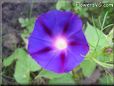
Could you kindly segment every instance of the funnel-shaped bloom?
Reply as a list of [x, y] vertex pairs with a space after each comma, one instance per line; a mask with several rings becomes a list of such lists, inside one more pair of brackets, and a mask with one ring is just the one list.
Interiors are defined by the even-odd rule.
[[71, 12], [66, 12], [55, 10], [53, 10], [46, 13], [40, 15], [36, 20], [35, 24], [34, 29], [29, 38], [28, 53], [29, 51], [29, 53], [35, 61], [45, 69], [48, 70], [58, 73], [62, 73], [71, 71], [72, 70], [82, 62], [89, 49], [89, 47], [83, 32], [82, 29], [82, 22], [78, 15], [75, 14]]

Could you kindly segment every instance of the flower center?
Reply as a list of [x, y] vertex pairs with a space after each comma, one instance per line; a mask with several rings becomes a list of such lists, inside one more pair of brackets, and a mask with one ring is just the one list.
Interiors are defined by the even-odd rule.
[[65, 39], [63, 38], [58, 38], [55, 42], [55, 47], [60, 50], [65, 50], [63, 49], [67, 48], [67, 43]]

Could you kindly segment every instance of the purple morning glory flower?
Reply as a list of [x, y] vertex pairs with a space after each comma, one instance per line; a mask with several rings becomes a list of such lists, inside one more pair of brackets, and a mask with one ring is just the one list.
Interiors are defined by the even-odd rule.
[[67, 12], [55, 10], [53, 10], [46, 13], [40, 15], [36, 20], [35, 24], [34, 29], [29, 38], [28, 51], [29, 53], [35, 61], [45, 69], [48, 70], [58, 73], [62, 73], [71, 71], [72, 70], [82, 62], [89, 49], [89, 47], [83, 32], [82, 29], [82, 22], [79, 16], [71, 12]]

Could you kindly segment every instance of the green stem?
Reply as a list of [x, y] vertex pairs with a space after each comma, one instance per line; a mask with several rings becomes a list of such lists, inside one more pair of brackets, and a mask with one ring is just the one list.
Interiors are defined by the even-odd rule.
[[101, 27], [101, 31], [103, 31], [104, 24], [105, 24], [108, 13], [108, 11], [107, 11], [104, 16], [103, 22]]

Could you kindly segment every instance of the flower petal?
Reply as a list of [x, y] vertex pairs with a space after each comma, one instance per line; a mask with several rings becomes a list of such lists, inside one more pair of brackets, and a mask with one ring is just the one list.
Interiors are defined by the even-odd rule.
[[69, 36], [79, 32], [82, 30], [82, 22], [79, 16], [75, 14], [71, 14], [73, 15], [69, 17], [71, 18], [67, 21], [66, 25], [64, 25], [64, 27], [63, 31], [66, 35], [66, 36], [70, 37]]
[[[89, 47], [85, 37], [82, 30], [82, 22], [79, 16], [71, 12], [66, 12], [54, 10], [53, 10], [46, 13], [40, 15], [36, 20], [33, 32], [32, 31], [30, 38], [29, 36], [29, 40], [28, 51], [29, 53], [36, 62], [41, 65], [44, 69], [56, 72], [57, 73], [62, 73], [71, 71], [74, 68], [82, 62], [89, 49]], [[54, 46], [54, 43], [57, 37], [61, 36], [63, 35], [67, 41], [68, 43], [68, 45], [67, 49], [60, 51]]]
[[65, 72], [67, 72], [71, 70], [77, 66], [83, 61], [85, 56], [88, 52], [89, 51], [89, 47], [85, 37], [82, 31], [81, 31], [76, 34], [74, 34], [70, 36], [68, 41], [69, 41], [68, 53], [66, 65]]
[[51, 45], [52, 43], [47, 40], [38, 38], [36, 37], [31, 36], [30, 35], [29, 40], [28, 44], [29, 42], [28, 47], [28, 52], [31, 54], [35, 52], [38, 52], [43, 49], [47, 47], [50, 47], [51, 49]]
[[72, 70], [80, 64], [84, 59], [84, 58], [88, 51], [88, 49], [85, 49], [85, 46], [80, 45], [82, 46], [71, 46], [68, 48], [68, 52], [66, 53], [68, 53], [67, 58], [65, 69], [65, 72], [68, 72]]
[[55, 10], [53, 10], [48, 12], [44, 14], [43, 14], [39, 17], [45, 24], [50, 30], [50, 32], [51, 30], [54, 36], [56, 33], [56, 35], [61, 33], [62, 32], [65, 25], [69, 20], [70, 18], [73, 14], [70, 12], [66, 12]]
[[51, 34], [50, 31], [49, 32], [47, 26], [45, 26], [45, 24], [43, 22], [42, 23], [38, 17], [35, 22], [34, 29], [32, 33], [31, 32], [31, 37], [39, 39], [47, 40], [48, 38], [48, 41], [51, 41], [50, 34]]
[[82, 30], [77, 33], [73, 34], [68, 37], [68, 42], [69, 46], [82, 45], [88, 46], [88, 44], [84, 34]]
[[65, 60], [64, 62], [65, 58], [63, 55], [61, 59], [61, 53], [56, 52], [52, 51], [48, 51], [50, 52], [46, 52], [45, 54], [33, 55], [32, 54], [33, 59], [45, 69], [48, 70], [58, 73], [63, 73], [64, 71], [64, 64]]

